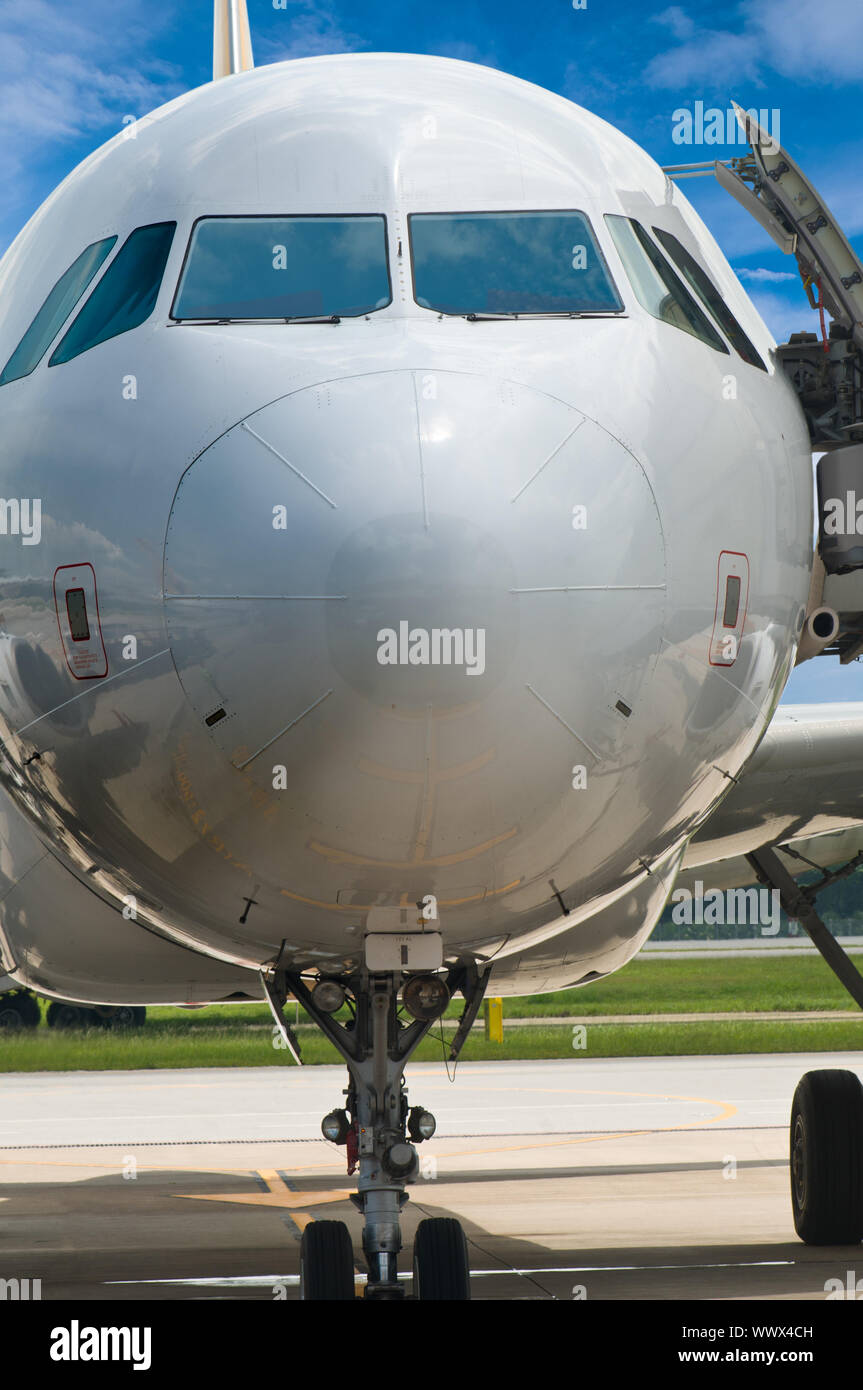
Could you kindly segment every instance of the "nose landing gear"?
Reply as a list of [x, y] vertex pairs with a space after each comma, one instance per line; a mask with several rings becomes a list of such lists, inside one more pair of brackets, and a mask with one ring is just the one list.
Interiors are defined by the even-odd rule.
[[[419, 1164], [415, 1144], [433, 1132], [434, 1121], [427, 1111], [409, 1108], [403, 1073], [407, 1061], [456, 990], [464, 994], [465, 1006], [448, 1056], [455, 1061], [478, 1013], [490, 972], [470, 964], [453, 966], [445, 976], [408, 977], [397, 973], [370, 973], [366, 968], [333, 982], [342, 987], [353, 1017], [341, 1022], [319, 1007], [321, 983], [312, 991], [300, 975], [279, 968], [262, 978], [275, 1019], [289, 1034], [282, 1007], [290, 991], [346, 1059], [349, 1075], [346, 1108], [347, 1126], [338, 1125], [338, 1111], [325, 1118], [326, 1136], [347, 1145], [349, 1157], [359, 1168], [358, 1189], [351, 1199], [364, 1217], [363, 1249], [368, 1272], [366, 1299], [395, 1300], [405, 1297], [405, 1285], [398, 1279], [398, 1255], [401, 1248], [400, 1212], [409, 1198], [403, 1187], [417, 1176]], [[470, 1285], [466, 1238], [459, 1222], [449, 1218], [423, 1220], [418, 1228], [414, 1251], [414, 1295], [422, 1299], [470, 1299]], [[350, 1238], [344, 1222], [312, 1222], [304, 1230], [301, 1252], [301, 1297], [307, 1299], [342, 1299], [353, 1297], [354, 1272]], [[400, 989], [410, 1010], [423, 1014], [405, 1022], [399, 1000]], [[440, 1002], [435, 1013], [428, 1002], [434, 996]]]

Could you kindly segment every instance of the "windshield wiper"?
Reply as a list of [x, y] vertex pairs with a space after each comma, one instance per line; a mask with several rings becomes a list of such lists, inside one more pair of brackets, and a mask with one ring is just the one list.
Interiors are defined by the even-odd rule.
[[617, 312], [611, 311], [509, 311], [500, 313], [470, 312], [459, 315], [449, 315], [441, 314], [440, 318], [457, 316], [462, 317], [471, 322], [515, 319], [547, 319], [552, 318], [571, 319], [594, 318], [618, 318], [626, 316]]
[[189, 324], [195, 325], [208, 324], [234, 324], [238, 323], [251, 324], [289, 323], [294, 324], [338, 324], [342, 321], [340, 316], [335, 315], [327, 316], [280, 316], [276, 318], [258, 318], [236, 317], [227, 316], [191, 318], [175, 320], [176, 325]]

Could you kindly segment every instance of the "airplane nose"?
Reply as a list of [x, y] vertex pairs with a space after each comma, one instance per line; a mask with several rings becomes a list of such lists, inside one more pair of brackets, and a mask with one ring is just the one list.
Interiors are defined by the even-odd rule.
[[[164, 584], [167, 627], [178, 674], [197, 716], [224, 757], [270, 792], [284, 768], [277, 806], [297, 817], [329, 863], [375, 870], [393, 891], [412, 891], [421, 865], [448, 873], [455, 886], [488, 893], [492, 882], [517, 878], [516, 845], [538, 832], [572, 788], [575, 766], [605, 775], [620, 759], [627, 723], [662, 637], [665, 609], [664, 543], [658, 509], [643, 466], [624, 444], [578, 409], [530, 387], [471, 373], [403, 370], [356, 376], [297, 391], [260, 409], [221, 436], [183, 473], [166, 537]], [[570, 809], [552, 838], [574, 831]]]

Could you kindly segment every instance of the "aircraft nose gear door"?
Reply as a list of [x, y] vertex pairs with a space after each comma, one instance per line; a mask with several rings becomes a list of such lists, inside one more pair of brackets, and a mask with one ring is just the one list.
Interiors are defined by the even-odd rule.
[[[411, 968], [371, 973], [368, 966], [350, 976], [321, 976], [311, 989], [303, 976], [275, 967], [261, 976], [277, 1024], [291, 1037], [282, 1007], [290, 991], [346, 1059], [349, 1075], [346, 1109], [330, 1112], [321, 1125], [325, 1137], [348, 1148], [349, 1172], [359, 1167], [358, 1189], [351, 1199], [364, 1218], [363, 1249], [368, 1270], [366, 1299], [397, 1300], [406, 1295], [398, 1276], [398, 1254], [401, 1248], [400, 1213], [408, 1198], [403, 1187], [416, 1177], [419, 1165], [415, 1145], [434, 1133], [434, 1118], [420, 1107], [409, 1108], [403, 1075], [406, 1062], [458, 990], [466, 1003], [448, 1056], [455, 1061], [479, 1009], [491, 970], [468, 964], [437, 972], [412, 973]], [[467, 1244], [459, 1222], [446, 1218], [422, 1221], [414, 1244], [414, 1296], [424, 1300], [468, 1300], [470, 1296]], [[322, 1222], [306, 1228], [301, 1249], [301, 1298], [334, 1300], [352, 1298], [353, 1274], [350, 1237], [343, 1222]], [[334, 1017], [345, 1005], [351, 1017], [340, 1022]]]

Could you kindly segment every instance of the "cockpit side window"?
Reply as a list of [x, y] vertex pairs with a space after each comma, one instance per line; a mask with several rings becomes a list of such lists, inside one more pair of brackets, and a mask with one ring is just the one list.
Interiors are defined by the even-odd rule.
[[422, 307], [449, 315], [567, 315], [623, 313], [623, 306], [585, 213], [574, 210], [410, 214], [409, 219], [415, 300]]
[[606, 214], [606, 222], [637, 298], [650, 314], [691, 334], [722, 353], [729, 354], [729, 349], [675, 272], [640, 224], [633, 219], [618, 215]]
[[325, 317], [360, 317], [387, 306], [392, 301], [385, 218], [378, 214], [342, 215], [208, 217], [198, 220], [193, 230], [171, 317], [180, 321], [281, 321]]
[[654, 226], [653, 231], [662, 246], [744, 361], [762, 370], [767, 371], [765, 363], [701, 265], [672, 233]]
[[139, 227], [130, 234], [94, 291], [49, 359], [49, 367], [67, 362], [96, 345], [137, 327], [149, 317], [155, 305], [176, 228], [175, 221]]
[[118, 237], [112, 236], [89, 245], [77, 258], [55, 284], [22, 338], [0, 375], [0, 386], [29, 375], [41, 360], [48, 347], [87, 289], [116, 243]]

